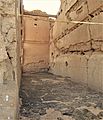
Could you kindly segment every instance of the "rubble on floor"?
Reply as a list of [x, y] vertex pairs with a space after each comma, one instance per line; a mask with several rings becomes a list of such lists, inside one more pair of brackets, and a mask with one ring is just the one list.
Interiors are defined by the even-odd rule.
[[27, 73], [23, 74], [21, 87], [20, 92], [20, 120], [102, 120], [103, 118], [103, 94], [101, 93], [99, 93], [88, 88], [89, 87], [78, 83], [73, 83], [75, 82], [71, 81], [69, 77], [65, 77], [58, 76], [48, 73], [36, 73], [34, 74]]

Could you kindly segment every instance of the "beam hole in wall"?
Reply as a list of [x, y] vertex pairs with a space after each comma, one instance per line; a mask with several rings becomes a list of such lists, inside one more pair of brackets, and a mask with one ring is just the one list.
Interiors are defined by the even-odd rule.
[[67, 68], [68, 65], [68, 62], [66, 60], [65, 64]]
[[35, 22], [36, 21], [39, 19], [35, 18]]
[[51, 54], [53, 57], [53, 52]]
[[62, 8], [60, 12], [64, 11], [62, 10]]
[[94, 16], [95, 15], [89, 14], [89, 15], [92, 19]]
[[34, 23], [34, 27], [37, 27], [37, 25], [38, 24]]
[[23, 35], [23, 31], [21, 29], [21, 35]]
[[6, 32], [6, 36], [8, 33], [9, 32]]

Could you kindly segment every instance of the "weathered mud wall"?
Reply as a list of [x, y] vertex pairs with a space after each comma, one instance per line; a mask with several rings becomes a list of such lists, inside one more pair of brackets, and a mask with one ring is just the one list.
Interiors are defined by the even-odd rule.
[[19, 54], [20, 48], [20, 29], [19, 31], [20, 24], [20, 20], [19, 16], [20, 12], [20, 1], [18, 0], [0, 0], [0, 120], [16, 120], [18, 111], [18, 93], [20, 78], [20, 58]]
[[[61, 0], [61, 5], [59, 13], [53, 28], [51, 30], [51, 34], [52, 34], [53, 31], [53, 35], [51, 35], [50, 46], [50, 66], [51, 66], [50, 70], [52, 73], [64, 76], [68, 76], [69, 77], [73, 80], [77, 82], [82, 82], [87, 84], [88, 86], [100, 91], [103, 91], [103, 24], [95, 24], [98, 23], [103, 23], [103, 1], [101, 0]], [[69, 21], [82, 21], [86, 22], [85, 24], [81, 23], [74, 23]], [[89, 24], [88, 22], [92, 23], [93, 24]]]
[[[49, 58], [49, 21], [48, 17], [33, 16], [29, 15], [24, 15], [23, 20], [24, 18], [24, 33], [23, 50], [23, 72], [35, 72], [43, 70], [46, 70], [48, 68]], [[43, 14], [42, 12], [38, 11], [36, 11], [36, 13], [41, 12], [38, 14]]]

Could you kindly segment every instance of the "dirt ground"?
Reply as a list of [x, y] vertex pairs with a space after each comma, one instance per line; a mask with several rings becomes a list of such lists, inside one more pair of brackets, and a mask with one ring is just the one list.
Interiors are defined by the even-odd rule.
[[54, 75], [49, 73], [34, 73], [36, 74], [30, 73], [27, 73], [23, 74], [21, 87], [20, 92], [20, 120], [103, 120], [103, 94], [101, 93], [99, 93], [88, 88], [88, 87], [81, 84], [75, 83], [70, 80], [71, 79], [66, 77], [66, 78], [59, 76]]

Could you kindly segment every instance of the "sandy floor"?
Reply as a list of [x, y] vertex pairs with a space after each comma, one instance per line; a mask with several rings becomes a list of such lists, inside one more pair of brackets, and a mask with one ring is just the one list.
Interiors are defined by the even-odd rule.
[[20, 120], [103, 120], [103, 94], [97, 92], [90, 89], [86, 86], [80, 85], [82, 84], [75, 83], [70, 80], [70, 78], [66, 78], [58, 76], [53, 75], [48, 73], [44, 73], [28, 74], [24, 73], [26, 74], [23, 75], [21, 88], [20, 93]]

